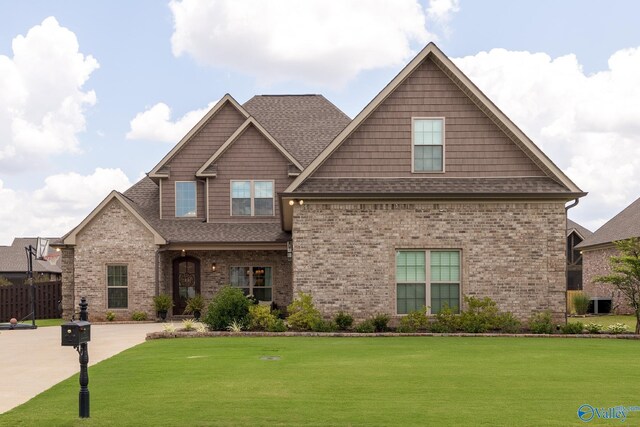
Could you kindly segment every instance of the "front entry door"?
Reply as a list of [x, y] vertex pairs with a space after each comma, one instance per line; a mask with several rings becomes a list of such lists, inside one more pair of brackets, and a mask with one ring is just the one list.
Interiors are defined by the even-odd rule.
[[173, 315], [182, 315], [186, 307], [187, 299], [192, 297], [200, 293], [200, 261], [196, 258], [188, 256], [177, 258], [173, 262], [173, 298], [174, 302]]

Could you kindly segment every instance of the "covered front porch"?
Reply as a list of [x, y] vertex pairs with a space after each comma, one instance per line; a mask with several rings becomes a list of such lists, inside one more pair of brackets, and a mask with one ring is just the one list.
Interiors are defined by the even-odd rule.
[[280, 310], [286, 309], [293, 299], [291, 262], [287, 254], [286, 245], [273, 246], [262, 249], [256, 247], [243, 249], [239, 248], [229, 249], [218, 247], [193, 246], [185, 245], [181, 247], [170, 247], [159, 250], [157, 258], [158, 294], [165, 293], [171, 295], [175, 304], [173, 310], [169, 312], [170, 316], [182, 316], [188, 299], [200, 293], [208, 304], [219, 289], [226, 285], [230, 285], [240, 289], [247, 295], [251, 294], [260, 301], [271, 302]]

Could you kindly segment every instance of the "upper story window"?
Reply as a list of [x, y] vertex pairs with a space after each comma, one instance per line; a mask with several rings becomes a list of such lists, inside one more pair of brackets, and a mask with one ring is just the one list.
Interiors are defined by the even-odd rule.
[[196, 181], [186, 181], [184, 182], [175, 182], [175, 197], [176, 217], [196, 217]]
[[413, 118], [412, 123], [413, 168], [413, 172], [444, 172], [444, 118]]
[[231, 216], [274, 216], [274, 185], [273, 181], [231, 181]]

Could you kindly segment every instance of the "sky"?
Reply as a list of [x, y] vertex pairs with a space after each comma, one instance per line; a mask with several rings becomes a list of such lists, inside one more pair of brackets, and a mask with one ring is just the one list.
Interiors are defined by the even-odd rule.
[[633, 0], [482, 0], [138, 0], [134, 2], [53, 0], [0, 0], [0, 245], [8, 245], [17, 236], [61, 236], [78, 224], [112, 190], [124, 191], [151, 169], [226, 92], [242, 103], [257, 94], [322, 94], [352, 118], [431, 40], [582, 189], [589, 193], [568, 216], [593, 231], [640, 196], [640, 24], [640, 2]]

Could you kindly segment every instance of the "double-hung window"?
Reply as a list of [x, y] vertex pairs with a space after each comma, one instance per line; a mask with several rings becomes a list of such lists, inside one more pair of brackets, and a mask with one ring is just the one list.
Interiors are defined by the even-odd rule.
[[406, 314], [412, 311], [419, 310], [429, 305], [431, 314], [439, 313], [441, 309], [447, 306], [458, 313], [460, 305], [460, 252], [452, 250], [402, 250], [396, 252], [396, 297], [398, 314]]
[[176, 217], [196, 217], [196, 181], [179, 181], [175, 183], [175, 199]]
[[412, 118], [412, 125], [413, 172], [444, 172], [444, 118]]
[[128, 306], [128, 270], [127, 265], [107, 265], [107, 309], [126, 309]]
[[259, 301], [272, 301], [272, 267], [244, 266], [246, 267], [230, 267], [230, 282], [231, 286], [242, 289], [245, 295], [253, 295]]
[[274, 185], [273, 181], [251, 181], [231, 181], [231, 216], [274, 216]]

